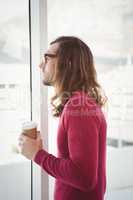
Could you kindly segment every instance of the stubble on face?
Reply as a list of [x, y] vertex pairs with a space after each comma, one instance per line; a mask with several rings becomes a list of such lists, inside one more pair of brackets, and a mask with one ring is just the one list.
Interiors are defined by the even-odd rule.
[[44, 71], [43, 80], [43, 84], [47, 86], [52, 86], [53, 85], [52, 81], [53, 77], [47, 72]]

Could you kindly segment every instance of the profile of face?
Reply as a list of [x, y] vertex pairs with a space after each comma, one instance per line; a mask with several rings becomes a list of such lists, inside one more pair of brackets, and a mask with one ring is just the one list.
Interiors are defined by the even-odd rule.
[[50, 46], [44, 55], [44, 56], [39, 66], [40, 70], [41, 69], [43, 73], [43, 84], [49, 86], [53, 86], [53, 81], [55, 73], [56, 64], [57, 60], [57, 52], [59, 45], [58, 43], [53, 43], [55, 44], [51, 44]]

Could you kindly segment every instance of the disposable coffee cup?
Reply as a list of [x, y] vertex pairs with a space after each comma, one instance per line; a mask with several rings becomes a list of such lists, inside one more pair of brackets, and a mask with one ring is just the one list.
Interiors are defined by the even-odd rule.
[[32, 121], [28, 121], [30, 122], [24, 122], [22, 125], [22, 134], [23, 134], [33, 139], [36, 139], [37, 137], [37, 123]]

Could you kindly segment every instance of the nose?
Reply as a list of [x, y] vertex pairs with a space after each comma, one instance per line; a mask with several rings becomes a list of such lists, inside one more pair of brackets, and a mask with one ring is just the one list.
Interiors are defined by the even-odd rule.
[[45, 64], [44, 64], [43, 60], [42, 60], [38, 67], [43, 70]]
[[41, 70], [42, 67], [42, 61], [38, 66]]

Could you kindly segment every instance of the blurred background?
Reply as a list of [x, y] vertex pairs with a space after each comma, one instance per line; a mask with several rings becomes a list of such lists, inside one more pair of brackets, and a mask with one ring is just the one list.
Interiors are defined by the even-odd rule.
[[[95, 65], [98, 75], [98, 79], [104, 89], [108, 99], [108, 104], [104, 112], [108, 123], [107, 142], [107, 183], [106, 200], [133, 200], [133, 174], [132, 176], [133, 161], [132, 157], [133, 153], [133, 83], [132, 79], [133, 69], [133, 4], [133, 0], [81, 0], [51, 0], [45, 1], [44, 11], [45, 10], [47, 17], [46, 19], [40, 19], [45, 22], [46, 32], [41, 33], [47, 39], [46, 46], [57, 37], [63, 35], [71, 35], [79, 37], [87, 43], [91, 49], [94, 55]], [[27, 200], [32, 199], [32, 182], [31, 163], [22, 156], [18, 154], [17, 143], [17, 139], [21, 129], [21, 125], [23, 121], [27, 121], [31, 119], [32, 112], [31, 67], [31, 59], [33, 69], [32, 75], [34, 83], [39, 88], [39, 81], [36, 77], [40, 77], [39, 71], [35, 71], [40, 60], [40, 54], [33, 54], [31, 58], [31, 51], [29, 32], [29, 0], [6, 0], [4, 1], [0, 0], [0, 178], [4, 184], [0, 188], [0, 199], [7, 200], [16, 200], [21, 198]], [[59, 120], [52, 117], [49, 101], [54, 91], [52, 88], [48, 88], [48, 95], [46, 96], [48, 103], [42, 106], [48, 107], [48, 132], [47, 136], [48, 144], [48, 151], [56, 156], [56, 132]], [[39, 120], [40, 110], [39, 106], [40, 102], [39, 92], [37, 91], [38, 97], [35, 102], [34, 116], [39, 125]], [[32, 40], [34, 47], [37, 42], [36, 37], [41, 30], [36, 26], [35, 19], [31, 19], [31, 26], [34, 26], [33, 32], [37, 32]], [[53, 199], [54, 178], [49, 177], [49, 200]], [[32, 12], [35, 16], [39, 14], [35, 8]], [[11, 180], [17, 184], [17, 192], [15, 184], [12, 186]], [[32, 0], [31, 3], [36, 3], [38, 0]], [[38, 46], [35, 47], [40, 51]], [[8, 187], [8, 193], [6, 192]]]

